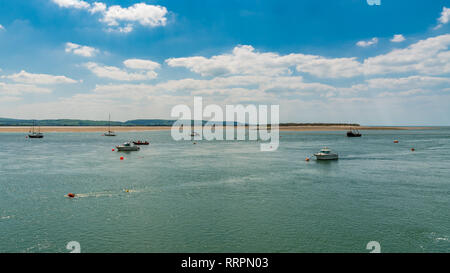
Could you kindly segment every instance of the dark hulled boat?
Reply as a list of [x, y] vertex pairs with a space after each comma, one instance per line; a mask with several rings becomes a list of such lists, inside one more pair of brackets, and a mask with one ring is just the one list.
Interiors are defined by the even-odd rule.
[[136, 145], [149, 145], [149, 142], [147, 141], [133, 141], [133, 144]]
[[354, 129], [351, 130], [347, 132], [347, 137], [361, 137], [362, 135], [358, 130]]
[[35, 130], [36, 124], [35, 120], [34, 122], [33, 120], [33, 125], [31, 130], [29, 132], [28, 137], [31, 138], [43, 138], [44, 136], [40, 131], [40, 127], [38, 127], [38, 131]]

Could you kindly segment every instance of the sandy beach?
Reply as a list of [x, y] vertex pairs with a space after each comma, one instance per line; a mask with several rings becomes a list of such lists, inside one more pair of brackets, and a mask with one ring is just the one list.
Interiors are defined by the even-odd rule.
[[[44, 126], [40, 128], [41, 132], [106, 132], [108, 128], [100, 126]], [[279, 126], [280, 131], [346, 131], [355, 128], [350, 126]], [[116, 127], [111, 127], [111, 130], [117, 132], [149, 131], [158, 131], [169, 130], [172, 128], [168, 126], [138, 126], [132, 127], [118, 126]], [[395, 127], [373, 126], [361, 126], [356, 128], [359, 130], [416, 130], [435, 129], [438, 127]], [[26, 133], [31, 129], [28, 127], [4, 126], [6, 127], [0, 127], [0, 133]]]

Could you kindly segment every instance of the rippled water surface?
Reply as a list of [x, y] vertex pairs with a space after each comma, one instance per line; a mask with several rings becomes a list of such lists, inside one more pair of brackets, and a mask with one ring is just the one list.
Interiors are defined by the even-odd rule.
[[[190, 141], [176, 142], [171, 139], [169, 131], [139, 132], [120, 133], [116, 138], [103, 137], [98, 133], [47, 133], [44, 139], [27, 140], [23, 134], [0, 133], [0, 252], [68, 252], [65, 247], [69, 241], [79, 241], [83, 252], [368, 252], [365, 245], [370, 241], [379, 241], [383, 252], [450, 252], [450, 129], [421, 131], [366, 131], [361, 139], [348, 139], [343, 132], [282, 132], [278, 151], [271, 153], [260, 152], [258, 141], [198, 141], [196, 146]], [[110, 151], [114, 146], [128, 139], [148, 139], [152, 144], [138, 152], [126, 154]], [[338, 162], [306, 162], [305, 158], [327, 145], [342, 156]], [[64, 196], [71, 191], [79, 196], [72, 200]], [[398, 139], [400, 143], [394, 144], [393, 139]]]

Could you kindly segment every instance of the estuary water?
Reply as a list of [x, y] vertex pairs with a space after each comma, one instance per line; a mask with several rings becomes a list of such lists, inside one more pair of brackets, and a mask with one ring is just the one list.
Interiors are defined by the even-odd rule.
[[[280, 147], [276, 152], [261, 152], [258, 141], [198, 141], [194, 146], [192, 141], [173, 141], [169, 131], [133, 132], [119, 133], [117, 137], [104, 137], [99, 133], [46, 133], [44, 139], [27, 139], [22, 133], [0, 133], [0, 252], [70, 252], [66, 248], [68, 241], [80, 242], [82, 252], [370, 252], [365, 247], [370, 240], [380, 242], [382, 252], [450, 252], [450, 128], [437, 130], [409, 131], [363, 131], [363, 138], [347, 138], [344, 132], [281, 132]], [[118, 153], [111, 150], [115, 145], [131, 139], [150, 140], [151, 144], [134, 153]], [[340, 154], [340, 160], [335, 162], [304, 161], [326, 145]], [[70, 199], [64, 196], [70, 192], [77, 194], [78, 198]]]

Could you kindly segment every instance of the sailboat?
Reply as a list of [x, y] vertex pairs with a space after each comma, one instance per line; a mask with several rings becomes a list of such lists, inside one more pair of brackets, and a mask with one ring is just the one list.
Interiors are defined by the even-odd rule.
[[33, 121], [32, 129], [29, 132], [28, 137], [31, 138], [43, 138], [44, 136], [40, 131], [40, 127], [38, 127], [38, 131], [35, 130], [36, 124], [36, 123], [37, 122]]
[[104, 133], [104, 136], [116, 136], [116, 134], [112, 131], [111, 130], [111, 125], [110, 127], [111, 122], [110, 115], [109, 115], [108, 130], [108, 132]]

